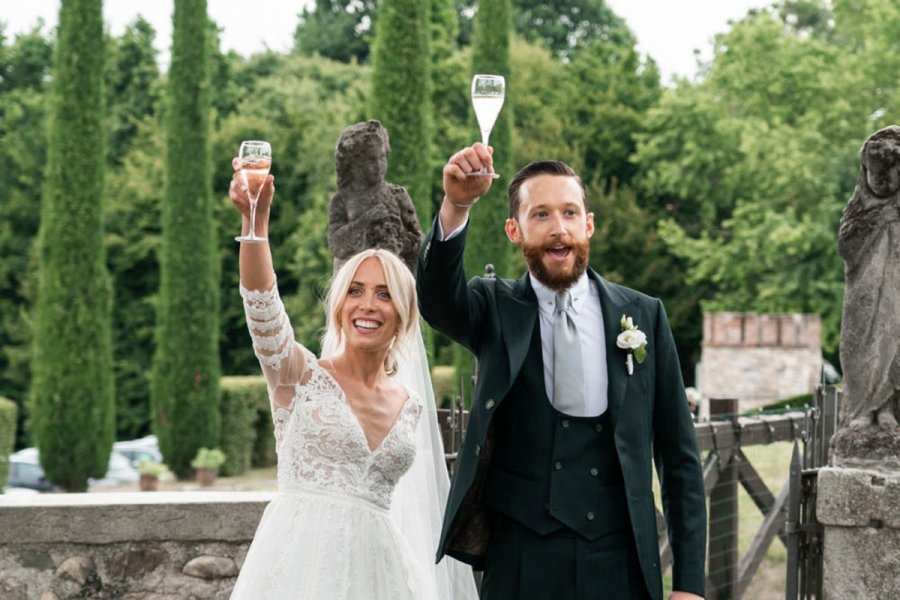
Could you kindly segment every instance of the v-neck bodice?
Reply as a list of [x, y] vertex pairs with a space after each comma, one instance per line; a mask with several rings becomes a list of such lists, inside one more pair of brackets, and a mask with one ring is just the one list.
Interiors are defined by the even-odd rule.
[[285, 419], [277, 448], [279, 489], [288, 489], [296, 485], [349, 494], [366, 499], [385, 508], [389, 507], [393, 486], [412, 464], [415, 457], [414, 431], [420, 412], [420, 404], [412, 394], [406, 400], [390, 430], [375, 448], [371, 449], [363, 429], [339, 385], [330, 373], [320, 365], [313, 354], [304, 348], [309, 378], [305, 383], [297, 383], [291, 414]]
[[339, 396], [347, 405], [347, 407], [357, 424], [360, 432], [366, 440], [367, 446], [370, 452], [376, 452], [393, 432], [396, 426], [409, 406], [413, 406], [412, 396], [408, 394], [401, 406], [388, 430], [378, 443], [373, 447], [369, 442], [369, 438], [359, 418], [355, 412], [345, 390], [341, 386], [334, 374], [324, 367], [319, 363], [319, 368], [324, 370], [327, 377], [330, 377]]

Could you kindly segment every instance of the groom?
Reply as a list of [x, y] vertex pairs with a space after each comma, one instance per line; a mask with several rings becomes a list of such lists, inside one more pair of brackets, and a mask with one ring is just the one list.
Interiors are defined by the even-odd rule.
[[467, 284], [462, 262], [470, 210], [491, 185], [491, 178], [466, 175], [483, 167], [492, 170], [491, 149], [477, 143], [454, 154], [443, 169], [444, 196], [440, 212], [423, 243], [418, 262], [417, 284], [422, 315], [437, 329], [473, 351], [479, 361], [479, 373], [467, 431], [453, 481], [438, 550], [438, 560], [446, 554], [483, 569], [482, 598], [489, 600], [526, 599], [659, 599], [663, 597], [652, 486], [652, 452], [658, 470], [674, 562], [672, 599], [699, 598], [704, 594], [706, 511], [700, 459], [672, 336], [661, 301], [605, 280], [588, 267], [588, 242], [595, 229], [582, 182], [567, 164], [545, 160], [525, 166], [510, 183], [506, 236], [521, 248], [529, 271], [518, 280], [476, 278]]

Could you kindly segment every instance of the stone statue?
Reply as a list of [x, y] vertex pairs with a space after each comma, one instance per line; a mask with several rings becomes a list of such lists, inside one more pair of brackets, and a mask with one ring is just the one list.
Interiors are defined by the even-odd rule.
[[338, 189], [330, 201], [328, 247], [334, 258], [335, 271], [349, 258], [360, 251], [370, 248], [384, 248], [397, 254], [414, 273], [419, 246], [423, 235], [413, 204], [405, 188], [385, 181], [390, 146], [386, 129], [376, 119], [346, 127], [338, 140], [335, 156]]
[[861, 428], [877, 425], [887, 429], [897, 428], [899, 415], [898, 402], [900, 398], [900, 126], [890, 126], [872, 134], [862, 147], [860, 172], [857, 184], [842, 217], [838, 237], [838, 249], [845, 263], [845, 288], [840, 352], [844, 378], [844, 392], [841, 410], [840, 425]]

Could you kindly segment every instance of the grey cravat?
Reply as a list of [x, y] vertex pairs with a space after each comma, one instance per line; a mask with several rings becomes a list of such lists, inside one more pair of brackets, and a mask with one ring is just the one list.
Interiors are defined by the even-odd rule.
[[568, 312], [571, 307], [571, 293], [567, 290], [557, 292], [556, 297], [554, 324], [554, 375], [553, 404], [557, 410], [570, 415], [581, 415], [584, 411], [584, 384], [580, 337], [574, 322]]

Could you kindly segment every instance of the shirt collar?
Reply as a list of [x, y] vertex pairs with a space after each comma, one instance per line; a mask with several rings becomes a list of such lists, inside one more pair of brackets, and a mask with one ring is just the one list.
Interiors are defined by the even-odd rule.
[[[543, 312], [552, 314], [555, 308], [555, 303], [556, 291], [549, 288], [542, 283], [529, 272], [530, 282], [537, 298], [539, 309]], [[572, 296], [572, 310], [577, 313], [584, 306], [584, 302], [588, 295], [590, 287], [590, 281], [586, 271], [581, 276], [569, 289]]]

